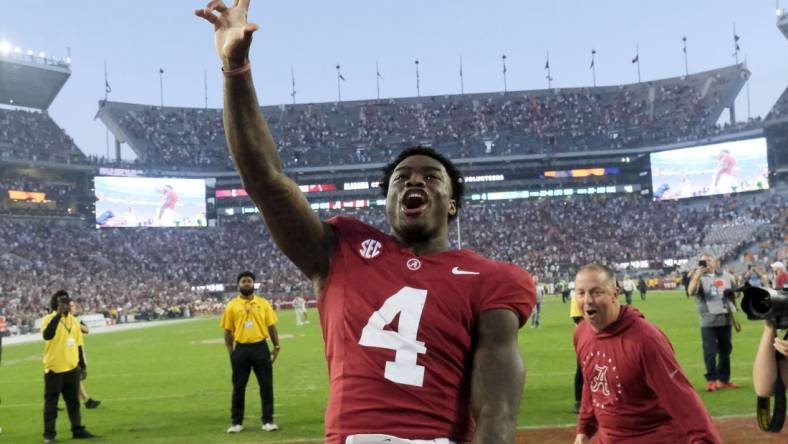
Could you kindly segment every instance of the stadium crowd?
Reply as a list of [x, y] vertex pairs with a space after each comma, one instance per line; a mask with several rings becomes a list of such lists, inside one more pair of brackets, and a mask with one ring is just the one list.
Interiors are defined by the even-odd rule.
[[[548, 154], [556, 152], [627, 148], [699, 139], [760, 124], [760, 119], [733, 126], [718, 126], [714, 124], [724, 107], [724, 101], [737, 90], [741, 71], [736, 66], [682, 78], [611, 87], [564, 89], [484, 94], [453, 95], [413, 98], [262, 107], [287, 167], [379, 162], [387, 160], [404, 146], [418, 143], [432, 145], [453, 158], [503, 155]], [[167, 108], [109, 102], [103, 109], [124, 133], [124, 137], [141, 155], [139, 165], [176, 168], [231, 169], [232, 165], [225, 146], [221, 109]]]
[[86, 164], [86, 158], [76, 145], [71, 137], [66, 134], [64, 130], [57, 125], [46, 112], [0, 109], [0, 158], [9, 158], [39, 161], [46, 161], [69, 164]]
[[[58, 288], [68, 288], [81, 302], [86, 312], [102, 313], [119, 321], [132, 314], [137, 319], [156, 319], [212, 311], [221, 308], [221, 302], [195, 287], [219, 283], [231, 285], [238, 270], [251, 269], [258, 273], [261, 293], [279, 299], [312, 292], [309, 284], [273, 244], [258, 216], [224, 219], [218, 228], [197, 229], [121, 229], [97, 230], [82, 223], [0, 218], [0, 315], [24, 332], [32, 328], [34, 321], [46, 312], [46, 300]], [[645, 260], [659, 269], [665, 260], [690, 257], [704, 247], [710, 225], [739, 224], [745, 214], [762, 225], [784, 233], [786, 210], [784, 194], [772, 193], [768, 200], [755, 202], [750, 195], [714, 198], [696, 206], [673, 201], [652, 202], [650, 198], [630, 195], [478, 202], [468, 201], [460, 216], [463, 246], [495, 259], [513, 262], [540, 276], [544, 283], [567, 278], [578, 264], [596, 261], [613, 264]], [[389, 232], [381, 206], [344, 212], [358, 218]], [[712, 239], [732, 256], [751, 239], [724, 236]], [[456, 249], [456, 224], [450, 236]], [[764, 255], [763, 261], [778, 259]]]

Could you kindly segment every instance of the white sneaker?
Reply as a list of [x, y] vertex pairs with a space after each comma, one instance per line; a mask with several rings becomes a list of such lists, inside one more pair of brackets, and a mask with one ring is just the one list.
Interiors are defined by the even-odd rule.
[[241, 432], [244, 428], [241, 424], [233, 424], [227, 429], [227, 433], [237, 433]]
[[261, 426], [262, 430], [270, 432], [277, 431], [279, 430], [279, 428], [277, 424], [270, 422], [272, 423], [266, 423]]

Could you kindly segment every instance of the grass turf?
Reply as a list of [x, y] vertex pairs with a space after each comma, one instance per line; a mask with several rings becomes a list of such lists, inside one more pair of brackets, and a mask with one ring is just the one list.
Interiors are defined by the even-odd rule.
[[[89, 375], [87, 386], [90, 395], [104, 402], [97, 410], [82, 409], [83, 421], [92, 433], [102, 436], [98, 442], [195, 443], [244, 443], [321, 440], [323, 431], [322, 424], [327, 395], [327, 375], [321, 334], [315, 311], [310, 310], [311, 323], [297, 328], [292, 310], [280, 313], [281, 355], [274, 367], [276, 422], [283, 428], [276, 434], [260, 431], [260, 405], [255, 377], [251, 375], [247, 393], [245, 431], [237, 435], [228, 436], [231, 385], [229, 359], [223, 344], [217, 317], [176, 324], [163, 323], [157, 327], [86, 336]], [[541, 328], [535, 330], [526, 325], [520, 332], [520, 342], [528, 372], [519, 418], [521, 428], [575, 423], [575, 416], [572, 412], [575, 362], [572, 340], [574, 325], [568, 315], [569, 305], [561, 303], [560, 297], [548, 296], [543, 304]], [[0, 441], [17, 443], [42, 442], [43, 374], [41, 361], [42, 343], [5, 346], [0, 374], [0, 425], [3, 429]], [[680, 363], [696, 388], [702, 388], [704, 371], [698, 319], [693, 301], [685, 298], [683, 291], [648, 292], [647, 301], [640, 301], [636, 292], [634, 304], [670, 337]], [[760, 323], [749, 322], [739, 313], [744, 331], [734, 335], [734, 349], [732, 357], [732, 380], [740, 384], [742, 389], [711, 393], [701, 392], [700, 396], [713, 416], [754, 415], [755, 396], [751, 384], [752, 362], [761, 330]], [[58, 418], [58, 441], [71, 440], [66, 411], [60, 411]]]

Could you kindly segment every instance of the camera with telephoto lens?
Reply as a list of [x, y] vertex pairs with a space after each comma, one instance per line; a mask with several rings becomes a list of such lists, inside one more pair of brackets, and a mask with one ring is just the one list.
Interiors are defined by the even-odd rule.
[[739, 290], [743, 292], [743, 297], [741, 301], [741, 307], [750, 320], [767, 320], [777, 329], [788, 329], [788, 289], [776, 290], [746, 285]]

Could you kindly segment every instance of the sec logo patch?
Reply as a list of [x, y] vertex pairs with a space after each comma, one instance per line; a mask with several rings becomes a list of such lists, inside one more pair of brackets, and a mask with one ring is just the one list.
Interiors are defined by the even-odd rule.
[[367, 239], [361, 243], [361, 248], [360, 246], [359, 252], [361, 256], [367, 259], [371, 259], [376, 257], [380, 255], [382, 250], [382, 243], [374, 239]]

